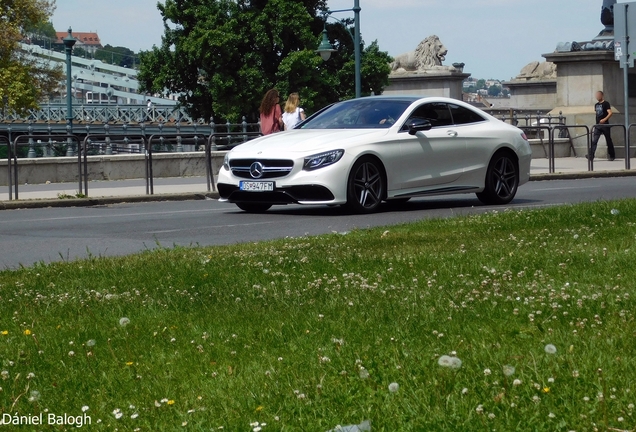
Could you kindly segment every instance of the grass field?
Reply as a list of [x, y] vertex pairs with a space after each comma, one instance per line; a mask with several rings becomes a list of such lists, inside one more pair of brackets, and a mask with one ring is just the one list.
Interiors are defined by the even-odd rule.
[[[636, 286], [636, 201], [623, 201], [425, 221], [410, 225], [230, 247], [162, 249], [133, 256], [44, 265], [0, 273], [0, 407], [2, 413], [91, 415], [89, 430], [152, 431], [326, 431], [335, 427], [370, 420], [374, 431], [582, 431], [633, 430], [636, 426], [636, 324], [634, 320]], [[42, 430], [26, 426], [18, 430]]]

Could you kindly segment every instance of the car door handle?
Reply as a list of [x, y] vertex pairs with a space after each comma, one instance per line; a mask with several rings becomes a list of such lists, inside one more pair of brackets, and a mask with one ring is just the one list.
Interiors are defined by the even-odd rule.
[[457, 132], [453, 130], [449, 130], [448, 132], [447, 130], [447, 135], [451, 137], [457, 137], [458, 135], [458, 133]]

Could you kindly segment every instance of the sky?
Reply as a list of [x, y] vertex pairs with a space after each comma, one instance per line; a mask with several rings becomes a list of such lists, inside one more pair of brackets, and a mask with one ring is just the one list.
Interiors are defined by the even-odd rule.
[[[601, 0], [360, 0], [362, 37], [368, 43], [377, 40], [381, 49], [393, 56], [415, 49], [420, 41], [433, 34], [438, 35], [448, 50], [445, 64], [464, 62], [466, 72], [477, 78], [509, 79], [517, 75], [524, 65], [544, 59], [540, 55], [554, 51], [558, 42], [591, 40], [603, 27], [600, 22]], [[76, 31], [98, 31], [103, 45], [126, 46], [136, 51], [160, 44], [163, 31], [163, 22], [156, 6], [158, 0], [57, 0], [57, 8], [52, 18], [56, 30], [65, 31], [70, 25]], [[329, 0], [329, 7], [333, 10], [353, 8], [353, 0]], [[345, 18], [354, 14], [343, 13], [337, 16]]]

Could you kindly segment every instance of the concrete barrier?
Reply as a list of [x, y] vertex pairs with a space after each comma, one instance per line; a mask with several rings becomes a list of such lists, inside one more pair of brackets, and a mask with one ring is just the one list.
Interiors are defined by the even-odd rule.
[[[78, 170], [77, 157], [58, 157], [50, 158], [18, 159], [18, 180], [20, 184], [42, 184], [48, 181], [52, 183], [73, 182], [78, 182]], [[88, 156], [88, 180], [119, 180], [145, 178], [145, 159], [143, 154], [130, 155]], [[153, 153], [153, 170], [154, 178], [173, 177], [206, 176], [204, 152], [189, 152], [187, 153]], [[212, 152], [212, 165], [214, 173], [218, 173], [222, 165], [225, 152]], [[3, 158], [0, 162], [0, 186], [8, 186], [8, 175], [7, 160]]]

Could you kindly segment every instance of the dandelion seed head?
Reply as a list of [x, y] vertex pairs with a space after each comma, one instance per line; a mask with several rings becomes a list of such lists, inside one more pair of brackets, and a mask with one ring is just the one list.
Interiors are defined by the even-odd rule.
[[557, 352], [557, 348], [552, 344], [547, 344], [546, 346], [545, 344], [544, 351], [548, 354], [554, 354]]
[[519, 379], [515, 379], [513, 382], [513, 386], [518, 386], [522, 384], [522, 381]]
[[31, 390], [28, 400], [30, 402], [36, 402], [40, 400], [41, 395], [39, 391], [35, 390], [33, 390], [32, 392]]
[[483, 372], [485, 376], [487, 376], [491, 375], [492, 371], [489, 368], [485, 368]]
[[119, 319], [119, 325], [123, 327], [128, 326], [126, 325], [130, 324], [130, 319], [126, 317], [123, 317]]
[[503, 371], [504, 375], [508, 377], [513, 375], [515, 372], [515, 367], [510, 365], [504, 365], [503, 367]]
[[93, 339], [91, 339], [87, 341], [86, 344], [87, 347], [92, 347], [96, 345], [96, 341]]
[[395, 382], [389, 384], [388, 389], [391, 393], [394, 393], [398, 391], [399, 389], [399, 384]]

